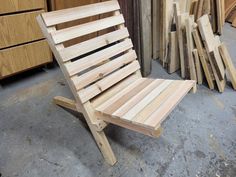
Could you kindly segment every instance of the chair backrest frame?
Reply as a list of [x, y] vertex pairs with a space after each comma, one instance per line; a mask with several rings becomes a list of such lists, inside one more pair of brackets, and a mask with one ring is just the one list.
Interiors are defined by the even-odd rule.
[[[124, 24], [125, 23], [123, 15], [120, 12], [120, 7], [117, 0], [112, 0], [108, 1], [84, 6], [44, 13], [37, 17], [38, 22], [63, 73], [76, 99], [82, 104], [83, 104], [93, 99], [128, 77], [140, 71], [140, 66], [138, 62], [136, 53], [133, 49], [133, 44], [129, 37], [129, 33]], [[111, 17], [107, 17], [68, 28], [57, 30], [56, 25], [85, 18], [108, 13], [112, 13]], [[64, 47], [63, 43], [70, 40], [96, 32], [111, 28], [114, 27], [115, 31], [105, 33], [99, 36], [68, 47]]]

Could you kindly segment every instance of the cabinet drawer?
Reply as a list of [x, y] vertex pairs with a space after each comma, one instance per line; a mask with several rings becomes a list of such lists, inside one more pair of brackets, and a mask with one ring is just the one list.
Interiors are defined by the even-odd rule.
[[36, 16], [45, 11], [43, 10], [39, 10], [41, 11], [36, 11], [32, 12], [24, 13], [13, 15], [0, 16], [0, 24], [1, 28], [0, 33], [0, 49], [3, 48], [24, 43], [33, 41], [34, 40], [42, 39], [43, 37], [42, 33], [38, 25], [36, 20]]
[[11, 75], [15, 73], [35, 67], [44, 64], [48, 63], [52, 61], [52, 55], [50, 51], [49, 47], [45, 39], [40, 41], [28, 44], [10, 48], [0, 50], [0, 78], [2, 78]]
[[42, 9], [46, 7], [45, 0], [0, 0], [0, 14], [4, 14], [8, 13], [24, 11], [28, 10], [41, 9]]

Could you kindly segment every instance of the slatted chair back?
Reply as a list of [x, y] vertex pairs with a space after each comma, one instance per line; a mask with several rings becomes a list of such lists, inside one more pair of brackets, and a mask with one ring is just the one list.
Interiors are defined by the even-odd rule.
[[[120, 11], [119, 3], [115, 0], [112, 0], [104, 2], [51, 12], [44, 13], [37, 19], [62, 70], [64, 74], [69, 80], [71, 88], [78, 96], [82, 104], [92, 99], [140, 69], [140, 65], [136, 59], [137, 55], [133, 49], [133, 45], [127, 29], [124, 25], [124, 18]], [[57, 29], [57, 25], [77, 20], [85, 19], [88, 18], [96, 20], [63, 29]], [[64, 43], [82, 37], [86, 37], [91, 34], [95, 34], [98, 36], [73, 45], [65, 47]]]

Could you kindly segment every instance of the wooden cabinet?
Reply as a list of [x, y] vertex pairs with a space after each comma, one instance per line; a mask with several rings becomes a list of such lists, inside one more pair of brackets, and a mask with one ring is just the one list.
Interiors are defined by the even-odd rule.
[[12, 0], [8, 1], [4, 0], [0, 0], [0, 64], [0, 79], [31, 68], [48, 63], [52, 61], [52, 55], [50, 51], [49, 47], [45, 40], [36, 20], [36, 16], [44, 12], [47, 8], [45, 0]]

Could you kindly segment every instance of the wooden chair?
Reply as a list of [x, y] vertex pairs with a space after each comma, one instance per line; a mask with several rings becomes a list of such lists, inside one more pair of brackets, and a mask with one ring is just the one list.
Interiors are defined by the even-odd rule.
[[[160, 136], [161, 130], [161, 124], [168, 115], [174, 108], [191, 89], [196, 87], [195, 81], [178, 81], [142, 78], [140, 71], [140, 66], [135, 52], [127, 29], [124, 25], [125, 22], [123, 16], [120, 12], [120, 7], [117, 0], [108, 1], [79, 7], [44, 13], [37, 17], [38, 22], [50, 46], [75, 98], [75, 101], [60, 97], [54, 99], [56, 104], [82, 113], [104, 157], [109, 164], [114, 165], [117, 161], [103, 130], [109, 123], [113, 124], [147, 135], [154, 137]], [[100, 15], [105, 14], [104, 18], [89, 22], [63, 29], [57, 30], [56, 25], [90, 17], [102, 16]], [[95, 33], [102, 35], [87, 40], [71, 46], [65, 47], [64, 43], [73, 39]]]

